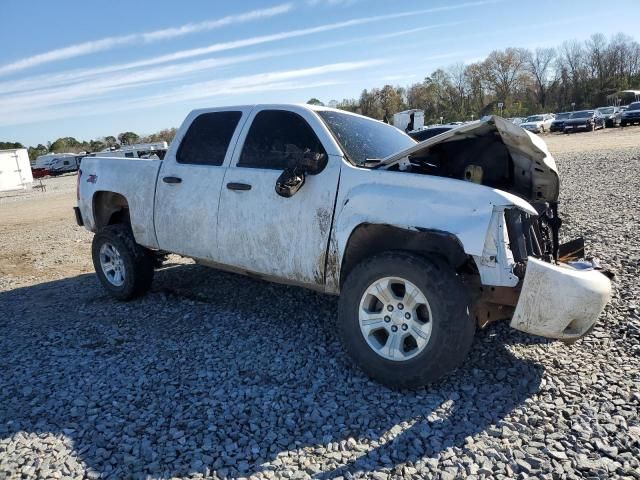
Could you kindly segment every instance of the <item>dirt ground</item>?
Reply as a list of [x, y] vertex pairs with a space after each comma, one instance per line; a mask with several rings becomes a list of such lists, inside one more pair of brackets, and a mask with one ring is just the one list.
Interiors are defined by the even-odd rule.
[[[0, 193], [0, 290], [51, 280], [93, 271], [90, 253], [91, 233], [76, 225], [72, 209], [76, 202], [76, 175], [66, 175], [43, 180], [46, 190], [19, 191]], [[543, 137], [553, 155], [571, 152], [583, 152], [587, 154], [594, 150], [617, 151], [640, 145], [640, 127], [629, 127], [566, 135], [562, 134], [545, 134]]]

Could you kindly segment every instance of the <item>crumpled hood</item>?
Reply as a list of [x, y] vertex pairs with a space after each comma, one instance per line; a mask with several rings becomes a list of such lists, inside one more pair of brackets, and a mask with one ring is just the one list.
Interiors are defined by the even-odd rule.
[[497, 131], [512, 157], [516, 172], [527, 171], [531, 176], [532, 190], [535, 198], [530, 198], [529, 201], [544, 201], [553, 202], [557, 201], [559, 193], [559, 177], [556, 164], [545, 143], [540, 137], [498, 116], [491, 116], [479, 121], [473, 122], [456, 127], [387, 157], [378, 164], [375, 168], [389, 168], [403, 159], [442, 142], [455, 141], [459, 139], [490, 134]]

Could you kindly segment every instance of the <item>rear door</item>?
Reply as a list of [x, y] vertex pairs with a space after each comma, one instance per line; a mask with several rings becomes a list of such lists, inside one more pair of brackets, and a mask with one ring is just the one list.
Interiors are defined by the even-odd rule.
[[[324, 282], [326, 256], [335, 203], [342, 157], [339, 148], [322, 122], [313, 112], [300, 107], [288, 107], [284, 109], [262, 107], [253, 112], [241, 136], [231, 164], [227, 171], [221, 193], [218, 228], [219, 262], [239, 269], [301, 284], [321, 286]], [[280, 197], [275, 190], [276, 181], [293, 157], [305, 151], [328, 154], [328, 161], [323, 170], [315, 175], [307, 175], [303, 187], [290, 198]]]
[[229, 163], [240, 128], [250, 110], [250, 106], [229, 110], [192, 112], [185, 122], [189, 127], [180, 138], [176, 137], [171, 148], [163, 161], [157, 181], [154, 211], [154, 221], [159, 248], [168, 251], [200, 259], [212, 260], [216, 258], [217, 219], [220, 193], [226, 167]]

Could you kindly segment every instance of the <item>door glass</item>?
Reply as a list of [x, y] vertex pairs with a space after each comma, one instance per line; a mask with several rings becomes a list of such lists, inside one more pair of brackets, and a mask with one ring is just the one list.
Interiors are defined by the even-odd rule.
[[242, 114], [238, 111], [204, 113], [194, 119], [183, 139], [178, 150], [176, 159], [178, 163], [217, 166], [222, 165], [231, 139]]
[[237, 165], [240, 167], [282, 170], [293, 165], [300, 160], [305, 152], [326, 153], [321, 143], [307, 122], [298, 114], [291, 112], [279, 110], [265, 110], [258, 113], [255, 117], [245, 140], [241, 156]]

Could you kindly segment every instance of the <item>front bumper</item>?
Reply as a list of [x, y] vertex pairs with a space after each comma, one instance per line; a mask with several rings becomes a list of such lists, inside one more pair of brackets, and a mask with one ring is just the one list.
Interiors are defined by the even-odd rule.
[[510, 326], [515, 329], [532, 334], [555, 339], [568, 340], [575, 340], [583, 336], [592, 328], [611, 296], [611, 282], [605, 275], [583, 263], [562, 264], [554, 265], [529, 256], [520, 296]]
[[564, 128], [565, 131], [580, 130], [587, 130], [592, 127], [593, 124], [574, 124], [570, 125], [565, 125]]

